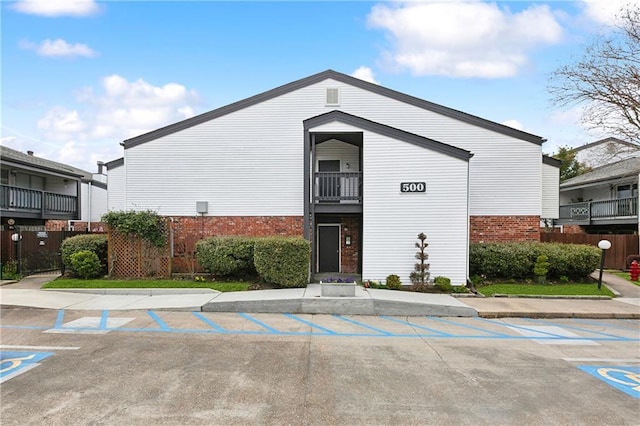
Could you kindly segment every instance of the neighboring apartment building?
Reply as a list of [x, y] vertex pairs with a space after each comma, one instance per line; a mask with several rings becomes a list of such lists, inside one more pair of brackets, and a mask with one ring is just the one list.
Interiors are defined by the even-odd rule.
[[93, 229], [101, 226], [99, 222], [102, 216], [107, 210], [107, 185], [102, 163], [98, 165], [98, 173], [94, 174], [68, 165], [38, 157], [31, 151], [25, 153], [0, 145], [0, 202], [1, 224], [3, 228], [18, 226], [25, 230], [56, 230], [73, 228], [77, 230]]
[[640, 156], [640, 146], [634, 143], [628, 142], [613, 137], [609, 137], [593, 142], [589, 143], [573, 149], [576, 154], [575, 160], [591, 168], [597, 168], [609, 164], [615, 163], [628, 158]]
[[453, 284], [464, 284], [467, 278], [469, 241], [539, 241], [541, 218], [558, 218], [558, 161], [542, 156], [540, 137], [332, 71], [325, 71], [123, 142], [125, 157], [107, 163], [109, 182], [109, 210], [152, 210], [171, 218], [175, 256], [187, 250], [185, 240], [213, 235], [300, 235], [312, 241], [312, 273], [359, 273], [366, 279], [383, 279], [389, 274], [398, 274], [406, 282], [415, 262], [415, 245], [417, 233], [426, 233], [432, 276], [442, 275], [451, 278]]

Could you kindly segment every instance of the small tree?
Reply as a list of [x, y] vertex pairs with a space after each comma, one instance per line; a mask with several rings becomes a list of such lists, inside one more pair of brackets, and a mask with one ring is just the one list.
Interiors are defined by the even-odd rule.
[[549, 270], [550, 264], [548, 260], [548, 256], [544, 255], [539, 255], [534, 265], [533, 271], [538, 280], [538, 284], [545, 284], [547, 275]]
[[591, 168], [580, 162], [576, 158], [576, 150], [566, 147], [560, 147], [553, 157], [554, 158], [561, 161], [560, 170], [560, 183], [568, 179], [569, 179], [591, 171]]
[[417, 237], [419, 241], [415, 243], [415, 247], [419, 249], [414, 257], [419, 261], [414, 266], [414, 271], [410, 275], [411, 282], [415, 285], [423, 286], [429, 283], [430, 272], [429, 271], [430, 265], [426, 262], [430, 256], [425, 251], [428, 246], [426, 242], [426, 235], [423, 233], [419, 233]]

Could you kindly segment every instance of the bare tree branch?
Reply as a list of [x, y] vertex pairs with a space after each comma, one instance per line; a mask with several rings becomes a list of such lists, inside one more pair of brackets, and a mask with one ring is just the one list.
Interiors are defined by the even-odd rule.
[[612, 34], [599, 37], [586, 47], [582, 58], [573, 63], [563, 65], [551, 74], [548, 88], [555, 106], [565, 108], [576, 105], [584, 106], [581, 120], [585, 125], [640, 144], [640, 9], [629, 7], [621, 11], [619, 24]]

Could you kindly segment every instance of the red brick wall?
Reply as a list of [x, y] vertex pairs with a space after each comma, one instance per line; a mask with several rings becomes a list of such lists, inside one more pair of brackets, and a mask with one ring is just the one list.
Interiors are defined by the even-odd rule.
[[[341, 250], [341, 261], [342, 273], [357, 273], [358, 271], [359, 232], [359, 219], [354, 217], [343, 217], [341, 220], [342, 233]], [[351, 245], [347, 246], [345, 243], [345, 238], [347, 235], [351, 236]]]
[[470, 216], [470, 243], [477, 243], [509, 242], [524, 241], [540, 241], [540, 216]]
[[170, 223], [174, 234], [174, 256], [172, 265], [173, 271], [187, 273], [199, 271], [199, 266], [194, 262], [193, 255], [197, 241], [212, 236], [267, 236], [274, 235], [303, 236], [303, 216], [235, 216], [217, 217], [207, 216], [205, 217], [173, 217]]
[[[65, 220], [45, 220], [45, 229], [48, 231], [59, 231], [63, 229], [68, 231], [68, 222]], [[91, 232], [106, 232], [107, 228], [105, 224], [101, 222], [91, 222]], [[74, 231], [86, 231], [88, 224], [87, 222], [73, 221]]]
[[563, 233], [572, 234], [585, 234], [584, 230], [581, 226], [577, 225], [563, 225], [562, 230]]

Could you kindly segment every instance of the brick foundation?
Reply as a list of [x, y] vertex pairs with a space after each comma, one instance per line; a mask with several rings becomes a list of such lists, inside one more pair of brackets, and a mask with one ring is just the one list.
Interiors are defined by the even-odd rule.
[[188, 273], [199, 272], [200, 268], [194, 257], [196, 242], [202, 239], [213, 236], [268, 236], [272, 235], [303, 236], [303, 216], [227, 216], [223, 217], [205, 216], [203, 217], [173, 217], [170, 223], [173, 233], [173, 243], [174, 255], [172, 263], [173, 272], [180, 273]]
[[470, 216], [470, 243], [477, 243], [512, 242], [524, 241], [540, 241], [540, 216]]

